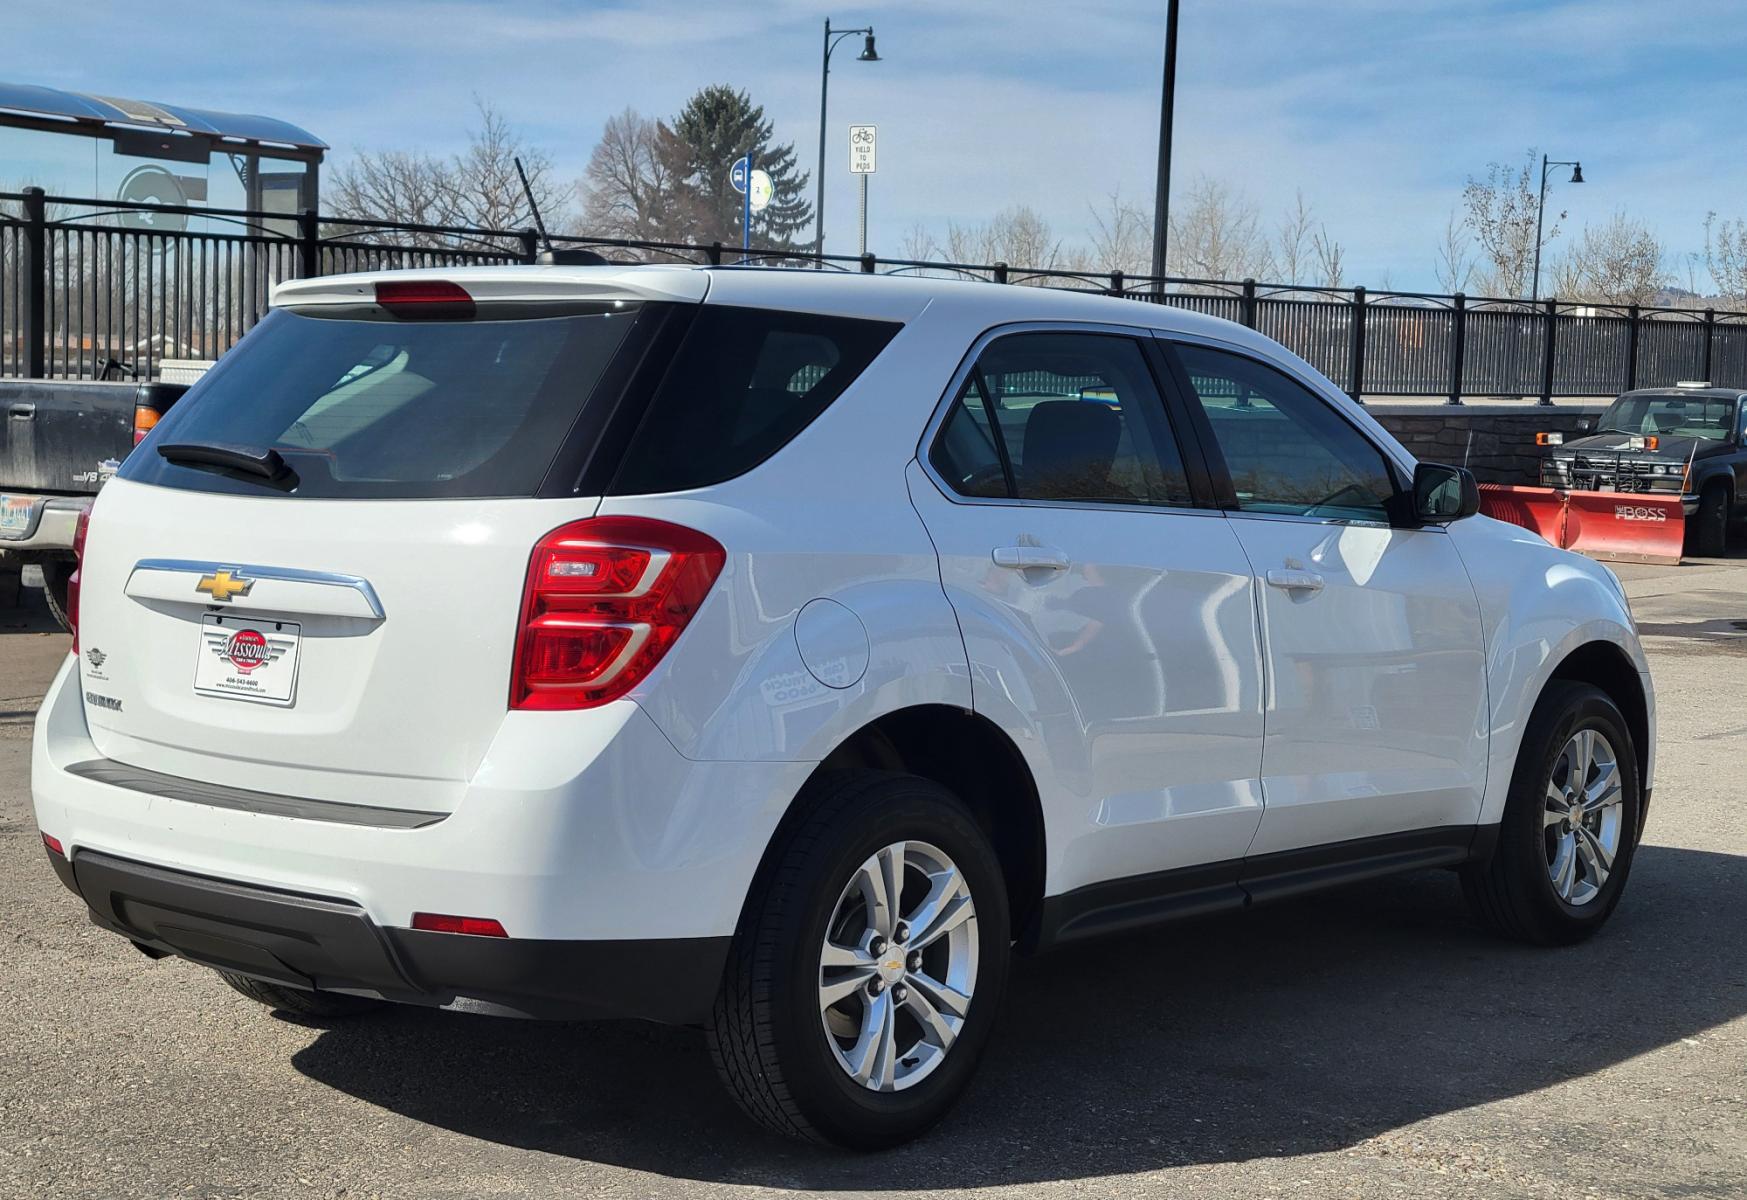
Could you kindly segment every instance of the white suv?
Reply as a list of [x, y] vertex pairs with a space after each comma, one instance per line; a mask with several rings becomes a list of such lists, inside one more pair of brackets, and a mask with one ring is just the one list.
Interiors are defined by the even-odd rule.
[[1652, 687], [1622, 590], [1609, 570], [1481, 516], [1466, 472], [1421, 464], [1305, 363], [1255, 332], [1173, 307], [1032, 288], [746, 269], [529, 267], [334, 277], [281, 285], [270, 315], [169, 414], [98, 497], [84, 540], [74, 649], [43, 704], [35, 732], [32, 790], [50, 861], [100, 924], [140, 947], [211, 966], [253, 999], [323, 1018], [393, 1001], [541, 1017], [628, 1016], [704, 1026], [726, 1083], [749, 1114], [779, 1132], [867, 1148], [900, 1142], [937, 1120], [966, 1085], [995, 1021], [1011, 954], [1394, 872], [1456, 867], [1486, 924], [1535, 943], [1567, 942], [1596, 930], [1619, 900], [1649, 800], [1654, 743]]

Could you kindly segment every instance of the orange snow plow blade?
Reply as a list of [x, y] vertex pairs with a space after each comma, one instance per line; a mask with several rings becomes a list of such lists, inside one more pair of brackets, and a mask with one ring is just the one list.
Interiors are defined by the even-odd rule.
[[1680, 497], [1635, 493], [1568, 491], [1555, 488], [1480, 484], [1482, 513], [1532, 530], [1551, 543], [1600, 560], [1673, 565], [1680, 563], [1684, 534], [1684, 516]]

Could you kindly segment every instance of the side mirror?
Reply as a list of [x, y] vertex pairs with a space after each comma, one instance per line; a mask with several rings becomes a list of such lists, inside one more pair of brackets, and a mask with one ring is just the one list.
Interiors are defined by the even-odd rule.
[[1418, 523], [1425, 525], [1441, 525], [1472, 516], [1480, 510], [1480, 500], [1476, 478], [1466, 469], [1432, 463], [1418, 463], [1415, 469], [1413, 480], [1413, 514]]

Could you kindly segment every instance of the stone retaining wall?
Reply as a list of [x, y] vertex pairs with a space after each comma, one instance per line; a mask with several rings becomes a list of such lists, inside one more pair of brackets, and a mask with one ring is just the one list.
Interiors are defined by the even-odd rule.
[[1559, 432], [1570, 438], [1588, 432], [1602, 408], [1598, 406], [1473, 405], [1451, 406], [1397, 404], [1365, 406], [1369, 412], [1419, 459], [1468, 467], [1481, 483], [1536, 484], [1539, 478], [1539, 462], [1545, 452], [1535, 444], [1536, 432]]

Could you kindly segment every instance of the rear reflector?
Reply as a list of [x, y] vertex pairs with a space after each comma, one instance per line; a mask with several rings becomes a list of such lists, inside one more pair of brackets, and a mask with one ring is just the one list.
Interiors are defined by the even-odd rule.
[[511, 687], [510, 707], [525, 710], [572, 710], [598, 706], [625, 695], [645, 679], [677, 639], [712, 589], [725, 561], [724, 548], [706, 535], [677, 525], [637, 517], [602, 517], [572, 523], [547, 534], [534, 548], [525, 585]]
[[87, 507], [81, 510], [76, 525], [73, 547], [75, 568], [68, 580], [65, 614], [73, 636], [71, 651], [76, 656], [79, 652], [79, 614], [84, 552], [88, 531], [91, 509]]
[[475, 316], [475, 303], [470, 294], [457, 284], [447, 281], [418, 280], [414, 281], [380, 281], [375, 286], [375, 301], [391, 314], [401, 318], [444, 319], [465, 319]]
[[138, 445], [158, 422], [162, 414], [157, 410], [145, 405], [137, 405], [134, 411], [133, 438], [133, 444]]
[[58, 839], [44, 832], [42, 836], [42, 842], [47, 850], [58, 857], [65, 857], [63, 845]]
[[500, 922], [493, 919], [418, 912], [412, 916], [412, 929], [424, 931], [504, 938], [507, 934]]

